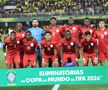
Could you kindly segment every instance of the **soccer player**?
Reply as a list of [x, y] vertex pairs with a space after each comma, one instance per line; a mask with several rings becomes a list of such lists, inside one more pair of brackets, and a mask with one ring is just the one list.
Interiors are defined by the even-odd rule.
[[89, 18], [85, 18], [83, 22], [84, 24], [81, 28], [81, 32], [80, 32], [82, 36], [83, 39], [84, 36], [86, 31], [90, 31], [91, 35], [93, 35], [96, 30], [96, 28], [92, 27], [91, 26], [90, 19]]
[[91, 58], [92, 62], [93, 67], [94, 66], [97, 66], [98, 64], [97, 50], [97, 40], [93, 38], [91, 33], [88, 31], [86, 31], [85, 34], [85, 38], [84, 38], [80, 41], [81, 45], [81, 54], [83, 58], [83, 66], [88, 66], [89, 62], [89, 58]]
[[14, 30], [16, 33], [16, 35], [17, 37], [22, 39], [23, 38], [24, 38], [26, 32], [23, 30], [23, 26], [22, 23], [17, 23], [16, 25], [16, 29]]
[[60, 40], [62, 35], [63, 35], [63, 31], [62, 33], [61, 28], [58, 24], [57, 26], [57, 19], [55, 17], [51, 17], [50, 20], [50, 24], [48, 28], [45, 30], [52, 32], [52, 38], [55, 43], [56, 41], [57, 48], [57, 52], [59, 64], [60, 67], [61, 65], [61, 59], [60, 54], [60, 50], [58, 46]]
[[62, 32], [66, 32], [64, 31], [69, 30], [71, 32], [72, 38], [76, 43], [77, 45], [77, 54], [78, 52], [77, 56], [78, 55], [77, 59], [81, 58], [80, 57], [79, 50], [79, 45], [78, 47], [79, 43], [79, 42], [80, 28], [82, 27], [74, 23], [74, 19], [71, 17], [69, 17], [68, 22], [68, 24], [63, 26], [62, 28]]
[[[68, 62], [72, 62], [77, 64], [78, 66], [78, 63], [76, 58], [77, 56], [76, 51], [77, 47], [76, 49], [76, 43], [73, 39], [70, 31], [68, 30], [66, 31], [65, 32], [65, 37], [60, 41], [59, 45], [61, 48], [61, 53], [62, 61], [63, 65]], [[68, 60], [71, 59], [71, 61]]]
[[[38, 44], [39, 48], [40, 47], [40, 43], [42, 40], [43, 35], [44, 37], [45, 31], [41, 28], [39, 26], [39, 21], [37, 19], [33, 19], [32, 22], [32, 28], [29, 28], [28, 31], [30, 31], [32, 36], [33, 37], [37, 40]], [[40, 49], [41, 48], [37, 49], [37, 55], [39, 56], [37, 56], [39, 67], [43, 66], [41, 64], [42, 58]]]
[[65, 32], [67, 30], [69, 30], [71, 33], [73, 40], [77, 42], [75, 43], [79, 43], [79, 35], [81, 26], [80, 26], [76, 24], [74, 24], [74, 19], [71, 17], [69, 17], [67, 26], [66, 24], [62, 26], [62, 31]]
[[31, 36], [31, 32], [29, 31], [27, 31], [25, 37], [22, 41], [23, 43], [24, 53], [23, 64], [25, 69], [27, 67], [31, 64], [32, 67], [36, 67], [36, 59], [37, 55], [35, 49], [38, 48], [38, 44], [36, 40], [36, 39]]
[[98, 41], [98, 45], [99, 43], [98, 47], [99, 48], [98, 51], [99, 49], [98, 53], [99, 51], [98, 56], [99, 60], [101, 65], [105, 65], [105, 60], [108, 59], [108, 29], [106, 28], [105, 27], [105, 21], [104, 20], [100, 20], [99, 23], [99, 30], [95, 31], [94, 36], [93, 34], [94, 38], [96, 38]]
[[[25, 33], [27, 33], [23, 30], [23, 26], [22, 23], [17, 23], [16, 25], [16, 29], [14, 30], [16, 33], [16, 37], [21, 38], [19, 39], [23, 39], [25, 37]], [[21, 44], [20, 51], [20, 61], [21, 59], [20, 64], [20, 68], [23, 68], [23, 61], [24, 51], [22, 46]], [[15, 68], [15, 65], [14, 66]]]
[[11, 32], [10, 35], [10, 37], [6, 38], [3, 45], [3, 51], [6, 58], [6, 59], [7, 68], [12, 68], [13, 63], [15, 63], [16, 68], [19, 68], [20, 62], [20, 50], [19, 49], [21, 44], [21, 40], [20, 39], [16, 37], [16, 33], [15, 32]]
[[44, 67], [48, 66], [49, 60], [53, 60], [52, 61], [53, 66], [58, 67], [58, 61], [57, 57], [56, 44], [52, 39], [52, 33], [50, 31], [46, 31], [45, 35], [45, 39], [41, 42], [42, 56], [42, 67]]

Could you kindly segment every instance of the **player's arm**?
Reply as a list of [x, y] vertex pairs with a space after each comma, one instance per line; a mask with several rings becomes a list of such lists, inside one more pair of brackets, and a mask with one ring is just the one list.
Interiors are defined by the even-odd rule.
[[6, 56], [6, 47], [7, 45], [5, 41], [4, 40], [3, 49], [4, 56]]
[[83, 49], [84, 49], [83, 44], [84, 38], [83, 41], [82, 39], [80, 43], [81, 45], [80, 50], [80, 54], [83, 60], [84, 61], [85, 61]]
[[57, 54], [57, 50], [58, 49], [54, 48], [54, 51], [55, 61], [59, 62], [58, 61]]
[[96, 39], [95, 45], [96, 43], [95, 49], [96, 47], [95, 54], [96, 52], [96, 57], [95, 58], [96, 64], [98, 61], [98, 41]]

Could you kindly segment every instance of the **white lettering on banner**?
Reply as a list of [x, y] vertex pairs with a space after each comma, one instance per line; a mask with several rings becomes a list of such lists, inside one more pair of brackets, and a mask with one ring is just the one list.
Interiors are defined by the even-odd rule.
[[61, 81], [59, 82], [64, 81], [70, 81], [70, 78], [68, 77], [48, 77], [48, 82], [58, 82]]
[[42, 78], [26, 78], [25, 82], [27, 83], [34, 82], [42, 82]]
[[60, 71], [40, 71], [39, 74], [41, 76], [49, 76], [49, 75], [53, 76], [57, 76], [58, 74], [58, 76], [65, 75], [83, 75], [84, 73], [84, 71], [82, 70], [62, 70]]

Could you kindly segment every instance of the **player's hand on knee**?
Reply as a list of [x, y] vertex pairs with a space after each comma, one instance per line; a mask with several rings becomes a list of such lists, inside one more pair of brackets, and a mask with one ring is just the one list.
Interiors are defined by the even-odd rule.
[[86, 64], [87, 62], [85, 58], [83, 58], [83, 63]]
[[94, 60], [95, 63], [98, 63], [98, 59], [97, 56]]

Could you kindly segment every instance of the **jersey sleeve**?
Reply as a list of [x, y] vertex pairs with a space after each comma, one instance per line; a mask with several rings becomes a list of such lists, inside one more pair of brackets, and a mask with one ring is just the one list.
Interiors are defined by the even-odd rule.
[[44, 41], [41, 41], [40, 45], [41, 47], [42, 49], [44, 45]]
[[93, 39], [94, 37], [96, 40], [97, 36], [97, 31], [95, 31], [93, 35]]

